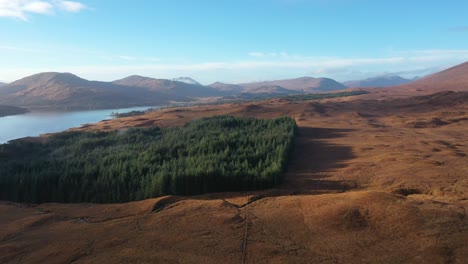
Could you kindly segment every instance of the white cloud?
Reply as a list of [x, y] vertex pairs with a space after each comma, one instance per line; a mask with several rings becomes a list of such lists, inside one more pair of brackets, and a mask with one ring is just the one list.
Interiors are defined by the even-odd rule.
[[71, 1], [59, 1], [58, 4], [59, 7], [64, 10], [70, 12], [78, 12], [82, 10], [87, 8], [87, 6], [79, 2]]
[[36, 0], [0, 0], [0, 17], [16, 18], [24, 21], [28, 21], [28, 14], [38, 14], [47, 15], [54, 14], [54, 11], [58, 9], [68, 12], [78, 12], [82, 10], [87, 8], [87, 6], [80, 2], [69, 1], [53, 0], [42, 1]]
[[28, 12], [40, 14], [51, 14], [53, 11], [53, 7], [50, 3], [42, 1], [32, 1], [28, 3], [27, 3], [23, 6], [23, 10], [26, 12]]

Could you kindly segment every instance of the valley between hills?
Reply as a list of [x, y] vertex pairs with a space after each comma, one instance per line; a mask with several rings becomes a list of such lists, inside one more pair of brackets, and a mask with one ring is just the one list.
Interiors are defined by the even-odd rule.
[[[330, 263], [464, 263], [468, 257], [468, 219], [465, 214], [468, 207], [468, 80], [468, 62], [456, 67], [410, 83], [388, 88], [366, 88], [367, 94], [320, 100], [293, 101], [281, 98], [250, 102], [171, 108], [149, 112], [142, 115], [108, 120], [71, 129], [75, 131], [101, 131], [122, 130], [134, 127], [167, 127], [182, 126], [191, 120], [218, 115], [265, 118], [288, 116], [296, 121], [298, 128], [294, 151], [282, 183], [274, 188], [260, 191], [217, 193], [189, 196], [167, 196], [122, 204], [23, 204], [4, 201], [0, 202], [0, 263]], [[43, 137], [34, 140], [47, 141], [47, 135]]]

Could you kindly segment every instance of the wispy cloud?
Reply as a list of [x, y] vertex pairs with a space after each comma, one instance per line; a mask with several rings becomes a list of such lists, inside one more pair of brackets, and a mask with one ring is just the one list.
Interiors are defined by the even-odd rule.
[[28, 12], [40, 14], [51, 14], [53, 11], [53, 7], [50, 3], [42, 1], [32, 1], [28, 3], [27, 3], [23, 6], [23, 10], [26, 12]]
[[82, 3], [73, 1], [57, 1], [57, 5], [63, 10], [70, 12], [78, 12], [82, 10], [87, 9], [88, 7]]
[[3, 17], [19, 19], [24, 21], [28, 21], [30, 14], [35, 14], [50, 15], [55, 13], [55, 11], [60, 10], [67, 12], [78, 12], [82, 10], [87, 8], [87, 6], [80, 2], [71, 1], [53, 0], [41, 1], [43, 0], [0, 0], [0, 17]]

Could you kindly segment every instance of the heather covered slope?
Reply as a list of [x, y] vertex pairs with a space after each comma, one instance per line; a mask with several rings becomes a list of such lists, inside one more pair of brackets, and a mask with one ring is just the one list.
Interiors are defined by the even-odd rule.
[[409, 87], [419, 89], [434, 89], [433, 86], [442, 87], [447, 90], [457, 91], [464, 90], [468, 89], [468, 62], [464, 63], [434, 74], [433, 74], [421, 79], [414, 82], [408, 85]]
[[381, 99], [399, 97], [407, 97], [421, 95], [427, 95], [439, 92], [450, 91], [468, 91], [468, 62], [464, 63], [434, 74], [433, 74], [409, 83], [397, 86], [382, 88], [366, 88], [366, 90], [371, 92], [371, 95], [367, 96], [367, 98], [374, 98]]

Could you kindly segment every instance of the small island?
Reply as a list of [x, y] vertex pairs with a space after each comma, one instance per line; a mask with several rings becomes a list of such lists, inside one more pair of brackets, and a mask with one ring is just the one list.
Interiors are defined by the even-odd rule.
[[27, 109], [13, 106], [4, 105], [0, 105], [0, 117], [23, 114], [29, 112]]
[[117, 112], [112, 112], [111, 115], [114, 118], [120, 118], [127, 117], [138, 116], [143, 115], [147, 113], [156, 110], [153, 108], [149, 108], [149, 109], [142, 111], [133, 111], [121, 113]]

